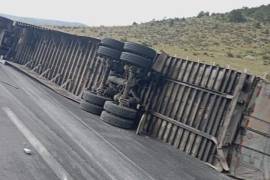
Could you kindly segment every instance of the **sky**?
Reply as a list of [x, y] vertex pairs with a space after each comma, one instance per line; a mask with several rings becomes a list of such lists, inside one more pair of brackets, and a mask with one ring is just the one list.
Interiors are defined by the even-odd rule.
[[52, 19], [84, 23], [90, 26], [98, 26], [103, 25], [107, 26], [118, 25], [129, 25], [135, 22], [140, 23], [149, 21], [153, 19], [158, 19], [180, 17], [178, 18], [185, 17], [196, 16], [200, 11], [219, 12], [227, 12], [233, 9], [245, 7], [253, 7], [270, 4], [270, 0], [0, 0], [0, 13], [26, 17], [33, 17], [47, 19]]

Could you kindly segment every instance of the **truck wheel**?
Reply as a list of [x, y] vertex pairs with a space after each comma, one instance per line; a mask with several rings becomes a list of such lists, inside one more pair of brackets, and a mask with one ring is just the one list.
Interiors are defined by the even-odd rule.
[[115, 49], [122, 51], [124, 44], [123, 42], [113, 39], [109, 38], [105, 38], [101, 40], [100, 44], [103, 46], [109, 47]]
[[81, 109], [85, 110], [86, 111], [93, 114], [100, 115], [103, 109], [102, 107], [94, 104], [92, 104], [86, 101], [82, 100], [80, 104]]
[[130, 129], [134, 128], [135, 124], [135, 122], [128, 120], [125, 119], [121, 117], [119, 117], [105, 111], [102, 111], [100, 118], [105, 122], [114, 126], [126, 129]]
[[105, 110], [110, 113], [115, 115], [126, 119], [130, 119], [133, 120], [137, 118], [137, 111], [134, 109], [133, 109], [126, 107], [120, 106], [115, 103], [112, 101], [106, 101], [104, 105], [104, 110]]
[[137, 66], [141, 67], [146, 68], [150, 67], [152, 63], [151, 59], [148, 59], [139, 55], [134, 54], [132, 53], [126, 52], [122, 52], [120, 57], [120, 61], [121, 60], [127, 63], [132, 64], [136, 66]]
[[97, 49], [97, 54], [105, 56], [111, 58], [115, 60], [119, 60], [120, 54], [121, 56], [121, 51], [117, 50], [107, 47], [103, 46], [99, 46], [98, 51]]
[[106, 100], [107, 101], [111, 100], [112, 99], [102, 96], [100, 96], [89, 91], [84, 91], [83, 96], [82, 94], [82, 99], [92, 104], [93, 104], [103, 107], [103, 106]]
[[131, 42], [125, 42], [124, 45], [123, 50], [127, 52], [129, 52], [140, 55], [147, 58], [151, 59], [151, 60], [155, 58], [156, 54], [156, 51], [148, 47], [144, 46], [143, 45]]

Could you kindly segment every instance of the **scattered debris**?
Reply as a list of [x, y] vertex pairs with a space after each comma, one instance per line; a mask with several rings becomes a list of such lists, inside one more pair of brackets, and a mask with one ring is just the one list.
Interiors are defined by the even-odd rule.
[[32, 153], [31, 149], [25, 148], [24, 149], [25, 154], [30, 155], [32, 155]]

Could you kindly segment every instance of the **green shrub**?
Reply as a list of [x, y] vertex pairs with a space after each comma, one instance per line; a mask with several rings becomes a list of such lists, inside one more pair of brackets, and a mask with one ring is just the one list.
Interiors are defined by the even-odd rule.
[[268, 72], [265, 77], [266, 79], [270, 81], [270, 72]]
[[200, 11], [202, 12], [198, 12], [200, 13], [196, 16], [199, 18], [206, 16], [209, 16], [211, 14], [208, 12]]
[[263, 55], [262, 58], [264, 60], [270, 60], [270, 55], [266, 54], [267, 55]]
[[270, 60], [264, 60], [263, 63], [263, 65], [270, 65]]
[[237, 53], [236, 58], [242, 58], [242, 56], [238, 54]]
[[233, 53], [229, 52], [226, 53], [227, 57], [233, 58], [234, 57]]
[[230, 12], [228, 18], [229, 16], [229, 21], [232, 22], [240, 23], [245, 22], [247, 21], [246, 17], [243, 15], [241, 11], [237, 10], [234, 10]]
[[269, 33], [270, 35], [270, 33], [269, 29], [265, 29], [267, 30], [263, 31], [263, 33], [268, 35]]
[[256, 22], [255, 24], [254, 22], [254, 27], [258, 29], [262, 29], [260, 28], [262, 27], [260, 22]]
[[207, 52], [204, 52], [203, 55], [208, 56], [209, 56]]

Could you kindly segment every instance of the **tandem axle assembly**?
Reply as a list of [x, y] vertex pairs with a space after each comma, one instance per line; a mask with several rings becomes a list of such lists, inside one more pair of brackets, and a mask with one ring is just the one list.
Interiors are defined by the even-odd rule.
[[123, 43], [112, 39], [103, 39], [98, 49], [98, 54], [104, 66], [101, 79], [92, 90], [86, 90], [83, 95], [81, 105], [82, 109], [95, 114], [101, 114], [100, 118], [107, 123], [121, 128], [130, 129], [135, 128], [138, 122], [139, 116], [140, 98], [138, 94], [138, 91], [147, 77], [157, 53], [152, 49], [137, 43], [127, 42]]

